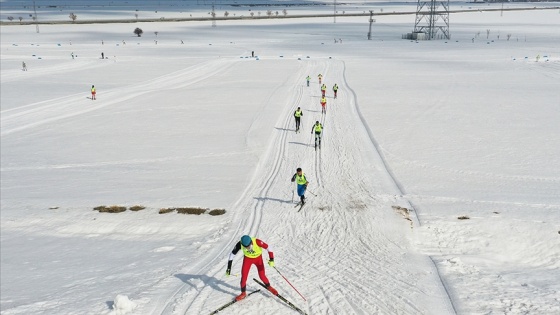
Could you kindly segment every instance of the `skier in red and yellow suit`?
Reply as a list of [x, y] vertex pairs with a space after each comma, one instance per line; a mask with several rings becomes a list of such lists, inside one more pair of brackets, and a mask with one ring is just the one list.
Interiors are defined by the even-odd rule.
[[242, 272], [240, 285], [241, 287], [241, 294], [234, 298], [238, 301], [244, 299], [246, 296], [246, 283], [249, 271], [252, 265], [256, 265], [259, 276], [266, 287], [272, 294], [277, 295], [278, 293], [274, 288], [270, 286], [269, 280], [266, 276], [262, 256], [262, 249], [266, 249], [268, 253], [269, 259], [268, 264], [272, 267], [274, 267], [274, 255], [267, 244], [261, 240], [256, 238], [252, 238], [245, 234], [235, 246], [229, 257], [226, 273], [228, 277], [231, 273], [232, 260], [241, 248], [243, 250], [244, 258], [242, 266]]

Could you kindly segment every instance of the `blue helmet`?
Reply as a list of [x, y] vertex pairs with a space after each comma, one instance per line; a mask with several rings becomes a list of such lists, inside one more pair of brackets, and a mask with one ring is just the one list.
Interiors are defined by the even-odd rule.
[[241, 243], [244, 247], [248, 247], [252, 242], [252, 240], [250, 236], [246, 235], [245, 235], [241, 237]]

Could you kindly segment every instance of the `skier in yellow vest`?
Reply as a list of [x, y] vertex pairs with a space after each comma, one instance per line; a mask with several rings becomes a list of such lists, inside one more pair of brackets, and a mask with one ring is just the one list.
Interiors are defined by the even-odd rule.
[[322, 82], [322, 78], [323, 78], [322, 74], [319, 74], [318, 76], [319, 84], [323, 83]]
[[320, 103], [322, 107], [322, 113], [325, 113], [326, 115], [326, 106], [327, 100], [325, 96], [323, 96], [320, 101]]
[[315, 133], [315, 148], [316, 150], [318, 146], [320, 149], [321, 143], [322, 131], [323, 127], [321, 123], [318, 121], [317, 120], [315, 125], [313, 125], [311, 133]]
[[94, 86], [95, 85], [92, 85], [91, 90], [91, 98], [92, 100], [96, 100], [96, 90]]
[[328, 87], [324, 84], [322, 84], [321, 89], [322, 97], [325, 97], [326, 92], [327, 88]]
[[311, 78], [309, 75], [306, 77], [307, 87], [309, 87]]
[[337, 97], [338, 86], [335, 82], [335, 85], [333, 86], [334, 98], [335, 100]]
[[301, 118], [303, 115], [303, 113], [299, 106], [296, 111], [294, 113], [296, 128], [296, 133], [299, 132], [300, 126]]
[[306, 178], [305, 174], [303, 173], [301, 168], [297, 168], [296, 172], [293, 176], [291, 180], [292, 182], [296, 182], [297, 186], [297, 191], [298, 195], [300, 198], [300, 203], [301, 205], [305, 204], [305, 193], [307, 186], [309, 183]]
[[265, 269], [262, 257], [263, 248], [267, 250], [269, 258], [268, 264], [272, 267], [274, 267], [274, 255], [268, 244], [259, 239], [250, 237], [249, 235], [243, 235], [240, 240], [235, 246], [229, 257], [226, 273], [228, 277], [231, 273], [232, 262], [236, 254], [242, 249], [244, 256], [242, 267], [241, 282], [240, 281], [241, 289], [241, 294], [234, 298], [238, 301], [243, 299], [247, 296], [246, 291], [246, 283], [249, 271], [252, 265], [256, 265], [259, 276], [267, 289], [274, 295], [278, 295], [278, 291], [271, 286], [265, 273]]

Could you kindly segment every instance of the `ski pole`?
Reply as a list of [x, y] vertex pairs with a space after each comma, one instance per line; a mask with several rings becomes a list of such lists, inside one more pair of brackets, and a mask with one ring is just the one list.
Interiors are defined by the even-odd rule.
[[305, 190], [310, 193], [316, 197], [318, 196], [312, 192], [308, 190]]
[[289, 282], [287, 278], [282, 275], [276, 267], [273, 267], [284, 279], [300, 296], [304, 299], [305, 302], [306, 300], [302, 294]]
[[294, 201], [294, 190], [292, 190], [292, 204]]

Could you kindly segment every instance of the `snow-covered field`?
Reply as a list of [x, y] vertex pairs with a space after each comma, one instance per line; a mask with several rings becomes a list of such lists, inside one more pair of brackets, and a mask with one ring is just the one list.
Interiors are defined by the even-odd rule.
[[[310, 314], [560, 314], [560, 19], [559, 10], [456, 13], [450, 16], [452, 40], [414, 42], [400, 38], [414, 27], [414, 15], [376, 17], [372, 40], [367, 40], [368, 17], [272, 20], [212, 22], [52, 25], [1, 25], [1, 247], [1, 314], [208, 314], [238, 294], [242, 253], [235, 257], [232, 276], [225, 277], [228, 255], [244, 233], [259, 237], [273, 247], [277, 268], [307, 300], [303, 299], [274, 269], [267, 267], [268, 277], [281, 294]], [[228, 308], [223, 314], [291, 314], [295, 312], [264, 291]], [[300, 166], [310, 181], [307, 204], [299, 213], [291, 177]], [[158, 214], [161, 207], [197, 207], [226, 210], [225, 216]], [[146, 210], [109, 214], [92, 210], [99, 205], [146, 206]], [[325, 126], [322, 149], [314, 151], [310, 126], [319, 119]], [[363, 9], [415, 11], [415, 4], [368, 3]], [[328, 88], [327, 115], [320, 115], [318, 73], [322, 73]], [[293, 114], [298, 106], [304, 110], [302, 133], [295, 133]], [[74, 12], [79, 17], [107, 16], [97, 7]], [[201, 2], [184, 11], [208, 13], [209, 1]], [[331, 11], [333, 6], [299, 6], [297, 11]], [[248, 290], [258, 289], [256, 268], [251, 270]], [[7, 9], [3, 1], [2, 21], [23, 11]], [[130, 19], [133, 11], [118, 9], [109, 14]], [[231, 8], [232, 14], [246, 14], [247, 7]], [[330, 89], [336, 83], [341, 87], [335, 100]], [[90, 99], [90, 86], [97, 87], [97, 100]], [[475, 5], [455, 2], [452, 10]], [[132, 33], [137, 26], [145, 32], [141, 38]], [[306, 75], [312, 76], [311, 87], [305, 85]]]

